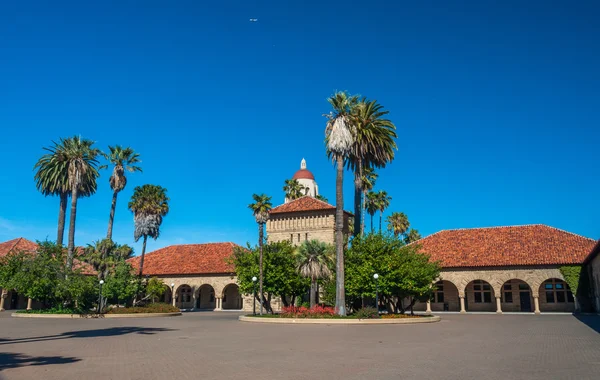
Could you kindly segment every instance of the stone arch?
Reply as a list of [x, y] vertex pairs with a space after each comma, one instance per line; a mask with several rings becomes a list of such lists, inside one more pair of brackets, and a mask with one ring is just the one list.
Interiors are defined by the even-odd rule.
[[177, 287], [175, 294], [176, 300], [176, 304], [175, 306], [181, 309], [189, 309], [193, 308], [193, 290], [191, 286], [187, 284], [182, 284]]
[[575, 299], [568, 284], [561, 278], [554, 277], [547, 279], [541, 283], [538, 290], [539, 298], [539, 306], [541, 312], [573, 312], [576, 308]]
[[207, 310], [214, 310], [216, 307], [216, 294], [215, 290], [213, 286], [209, 284], [204, 284], [197, 288], [196, 297], [196, 303], [195, 307], [198, 309]]
[[[475, 278], [467, 283], [464, 288], [465, 300], [465, 307], [466, 311], [482, 311], [491, 312], [496, 311], [496, 303], [495, 298], [497, 293], [495, 293], [494, 288], [490, 282], [485, 279], [479, 278]], [[489, 276], [481, 276], [486, 277], [489, 279]]]
[[231, 283], [226, 285], [223, 289], [222, 294], [222, 309], [227, 310], [239, 310], [243, 308], [241, 295], [239, 291], [239, 287], [236, 283]]
[[168, 304], [172, 304], [172, 292], [170, 286], [169, 286], [165, 284], [165, 291], [162, 296], [160, 302], [166, 303]]
[[515, 312], [534, 312], [534, 292], [529, 283], [521, 278], [509, 278], [502, 285], [500, 296], [501, 298], [501, 307], [502, 311]]
[[438, 279], [438, 281], [433, 285], [434, 289], [433, 295], [430, 303], [432, 311], [460, 311], [459, 290], [453, 282], [445, 279]]

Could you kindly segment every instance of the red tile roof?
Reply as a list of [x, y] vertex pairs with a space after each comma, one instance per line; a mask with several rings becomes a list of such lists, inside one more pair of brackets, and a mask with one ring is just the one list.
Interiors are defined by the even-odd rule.
[[525, 226], [516, 226], [447, 230], [433, 234], [414, 243], [422, 246], [422, 251], [430, 255], [433, 260], [440, 261], [443, 268], [539, 265], [581, 264], [590, 253], [596, 244], [595, 240], [584, 237], [555, 228], [544, 225], [527, 225]]
[[301, 169], [297, 171], [292, 178], [293, 179], [306, 179], [313, 180], [315, 179], [313, 173], [306, 169]]
[[600, 253], [600, 238], [597, 243], [590, 253], [586, 258], [584, 262], [587, 264], [597, 257]]
[[[238, 245], [228, 242], [226, 243], [190, 244], [186, 245], [173, 245], [145, 254], [143, 273], [145, 275], [200, 274], [217, 274], [234, 273], [234, 267], [225, 261], [232, 255], [234, 248], [239, 246]], [[128, 260], [136, 270], [139, 268], [141, 257], [138, 256]]]
[[16, 239], [0, 243], [0, 257], [6, 256], [11, 253], [15, 253], [20, 251], [33, 252], [37, 251], [37, 244], [21, 237]]
[[[24, 238], [20, 237], [6, 242], [0, 243], [0, 257], [6, 256], [11, 253], [15, 253], [20, 251], [24, 251], [28, 253], [35, 253], [38, 248], [37, 244]], [[90, 275], [96, 275], [97, 273], [90, 264], [84, 262], [80, 260], [75, 257], [73, 261], [73, 269], [81, 269], [83, 274]], [[78, 247], [77, 249], [76, 256], [81, 254], [83, 252], [82, 248]]]
[[[270, 214], [277, 214], [295, 212], [309, 211], [313, 211], [330, 210], [335, 211], [335, 206], [311, 196], [307, 195], [276, 207], [270, 210]], [[343, 211], [349, 215], [354, 215], [347, 211]]]

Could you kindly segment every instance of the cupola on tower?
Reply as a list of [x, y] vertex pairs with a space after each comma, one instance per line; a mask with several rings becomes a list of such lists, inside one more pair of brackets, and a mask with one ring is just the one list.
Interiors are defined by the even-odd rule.
[[[301, 162], [300, 169], [296, 172], [292, 178], [298, 181], [305, 189], [305, 195], [309, 195], [315, 198], [319, 194], [318, 190], [318, 186], [316, 182], [313, 174], [307, 169], [306, 160], [303, 158]], [[285, 203], [290, 202], [286, 197]]]

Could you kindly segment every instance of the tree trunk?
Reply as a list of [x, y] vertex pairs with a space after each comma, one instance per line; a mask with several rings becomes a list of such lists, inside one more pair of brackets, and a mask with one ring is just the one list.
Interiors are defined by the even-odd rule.
[[142, 250], [140, 262], [140, 266], [138, 276], [140, 279], [142, 278], [144, 261], [146, 248], [147, 239], [147, 235], [144, 235]]
[[64, 192], [60, 194], [60, 203], [58, 220], [57, 243], [57, 245], [62, 245], [63, 243], [65, 223], [66, 213], [68, 198], [68, 192]]
[[363, 192], [361, 198], [361, 222], [360, 233], [363, 234], [365, 229], [365, 213], [366, 215], [365, 204], [366, 192], [363, 188]]
[[337, 314], [342, 316], [346, 315], [345, 295], [344, 276], [344, 251], [343, 228], [344, 220], [343, 209], [344, 205], [343, 200], [343, 182], [344, 160], [340, 154], [337, 158], [336, 194], [336, 207], [335, 230], [336, 258], [336, 306]]
[[371, 220], [371, 233], [374, 233], [374, 227], [373, 220], [374, 214], [370, 214]]
[[383, 232], [382, 231], [382, 211], [380, 211], [379, 226], [379, 233]]
[[74, 239], [75, 237], [75, 232], [76, 218], [78, 195], [78, 187], [76, 184], [72, 189], [71, 201], [70, 220], [68, 242], [67, 265], [67, 271], [70, 271], [72, 268], [74, 255], [75, 245]]
[[355, 187], [354, 192], [354, 236], [358, 236], [362, 233], [361, 229], [362, 201], [362, 163], [359, 159], [357, 170], [355, 173], [354, 183]]
[[310, 297], [310, 308], [312, 308], [315, 306], [316, 302], [316, 279], [312, 278], [311, 281], [310, 294], [309, 299]]
[[110, 213], [109, 218], [108, 228], [107, 235], [107, 239], [112, 240], [112, 233], [113, 227], [114, 217], [116, 206], [118, 191], [114, 190], [113, 194]]
[[259, 258], [259, 294], [261, 298], [260, 307], [260, 315], [263, 315], [263, 305], [264, 301], [263, 288], [263, 240], [264, 228], [262, 223], [259, 223], [259, 247], [260, 251]]

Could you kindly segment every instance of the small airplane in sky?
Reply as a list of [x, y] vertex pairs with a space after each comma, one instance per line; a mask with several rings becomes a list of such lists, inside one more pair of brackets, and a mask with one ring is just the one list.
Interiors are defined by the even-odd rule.
[[252, 22], [256, 22], [259, 20], [256, 18], [250, 18], [249, 21]]

